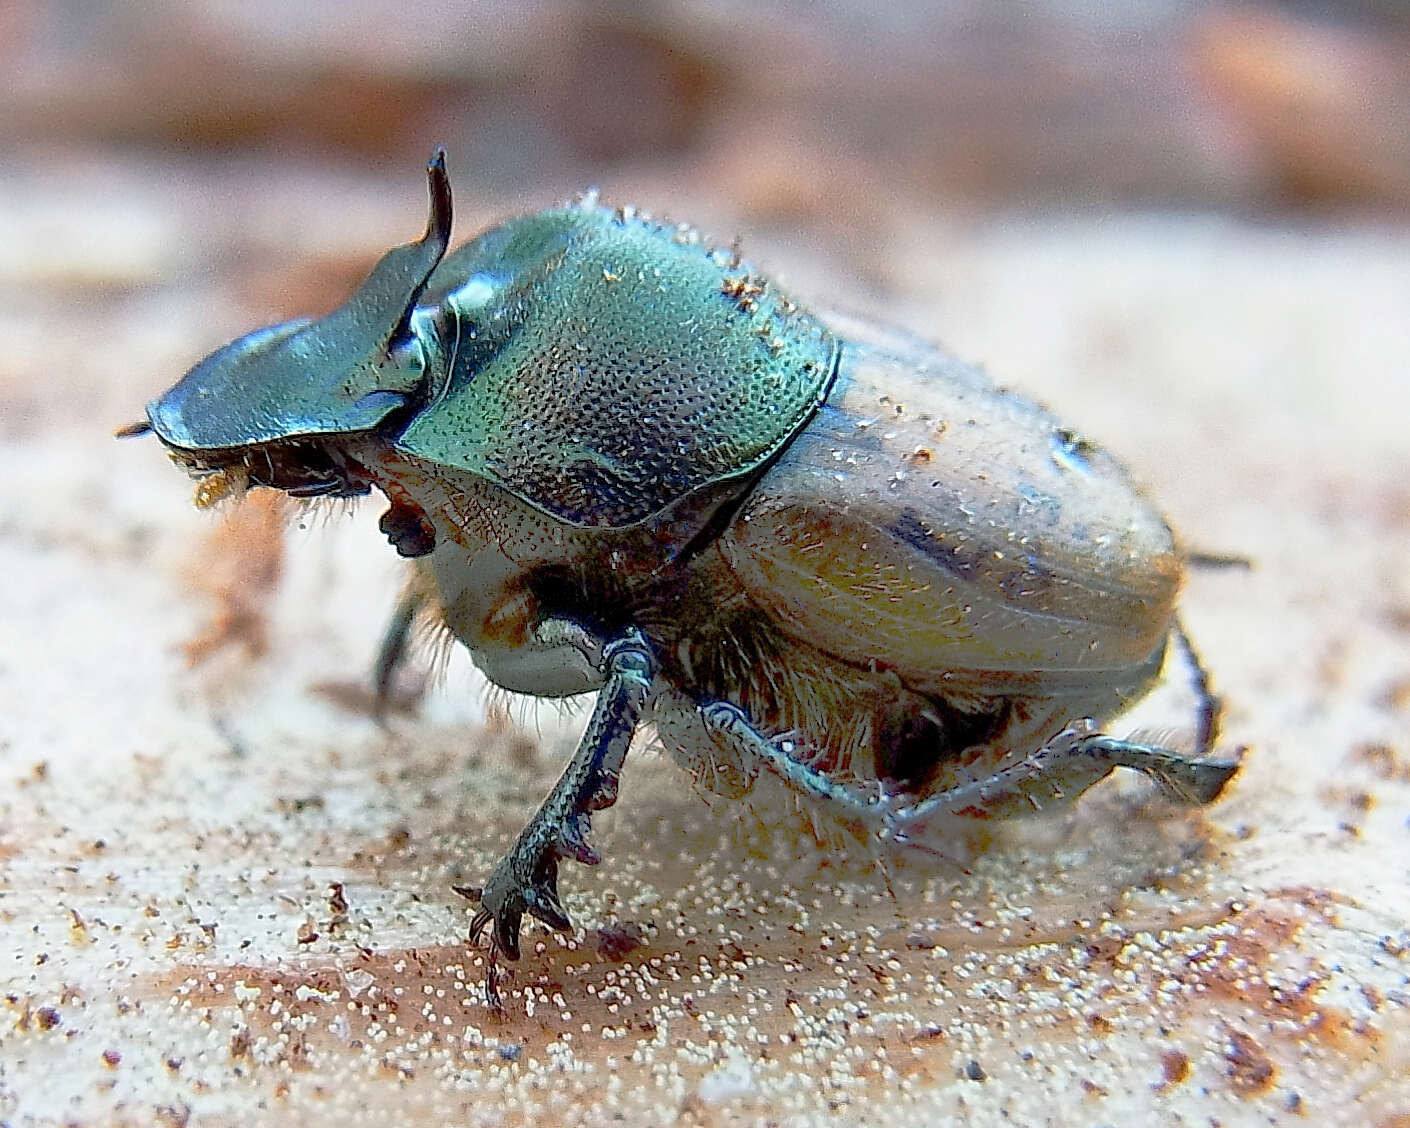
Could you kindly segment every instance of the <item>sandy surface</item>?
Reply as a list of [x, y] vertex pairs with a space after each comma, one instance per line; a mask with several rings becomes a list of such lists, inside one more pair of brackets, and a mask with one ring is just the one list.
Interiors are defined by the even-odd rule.
[[[420, 707], [380, 731], [362, 711], [364, 675], [397, 586], [397, 560], [374, 530], [378, 507], [296, 521], [285, 539], [268, 509], [201, 515], [153, 442], [118, 445], [107, 436], [208, 348], [265, 315], [257, 256], [234, 306], [220, 287], [232, 260], [201, 260], [203, 221], [122, 189], [128, 211], [65, 212], [48, 241], [5, 243], [0, 520], [0, 1124], [486, 1123], [843, 1123], [1104, 1124], [1410, 1124], [1410, 442], [1410, 235], [1371, 227], [1291, 231], [1211, 217], [1056, 220], [960, 227], [916, 215], [860, 264], [760, 255], [803, 293], [833, 299], [829, 277], [855, 269], [895, 295], [892, 315], [1046, 401], [1127, 460], [1194, 547], [1251, 557], [1254, 569], [1196, 572], [1185, 595], [1186, 620], [1229, 703], [1224, 746], [1251, 749], [1225, 799], [1202, 816], [1169, 817], [1147, 803], [1141, 780], [1110, 780], [1072, 813], [1008, 829], [968, 866], [890, 862], [818, 847], [787, 825], [766, 831], [748, 808], [690, 796], [672, 765], [638, 754], [617, 807], [595, 821], [606, 864], [563, 874], [575, 936], [529, 928], [500, 1019], [485, 1011], [480, 953], [464, 943], [470, 907], [449, 886], [480, 881], [550, 782], [581, 720], [545, 710], [485, 718], [482, 687], [462, 654]], [[1174, 686], [1118, 726], [1186, 727], [1189, 696]], [[357, 254], [289, 217], [285, 225], [332, 263]], [[62, 239], [84, 243], [86, 274], [63, 265]]]

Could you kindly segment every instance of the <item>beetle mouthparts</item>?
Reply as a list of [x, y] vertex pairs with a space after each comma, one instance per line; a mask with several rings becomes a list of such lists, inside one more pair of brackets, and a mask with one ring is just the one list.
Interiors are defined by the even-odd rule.
[[[362, 496], [370, 492], [372, 481], [359, 464], [341, 452], [314, 441], [287, 440], [222, 450], [190, 450], [167, 444], [168, 455], [190, 475], [203, 481], [211, 479], [232, 484], [239, 480], [241, 492], [248, 487], [263, 487], [277, 489], [299, 498]], [[214, 493], [218, 497], [236, 491], [219, 486], [197, 491], [198, 506], [203, 507], [201, 499]]]
[[153, 428], [150, 422], [144, 420], [120, 426], [112, 433], [115, 438], [121, 439], [144, 436], [153, 432]]

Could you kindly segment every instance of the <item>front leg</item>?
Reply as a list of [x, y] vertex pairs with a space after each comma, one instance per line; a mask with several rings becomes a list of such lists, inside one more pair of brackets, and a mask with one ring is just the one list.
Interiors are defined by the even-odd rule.
[[424, 594], [414, 589], [404, 593], [399, 600], [380, 643], [373, 671], [373, 698], [372, 717], [380, 724], [385, 724], [392, 697], [393, 686], [398, 672], [407, 660], [413, 625], [426, 602]]
[[489, 962], [489, 995], [494, 1000], [494, 963], [498, 952], [517, 960], [522, 917], [525, 911], [554, 929], [565, 930], [572, 926], [557, 893], [557, 877], [559, 858], [570, 857], [584, 864], [596, 864], [600, 859], [587, 842], [590, 812], [611, 806], [617, 799], [620, 770], [652, 685], [654, 664], [651, 650], [641, 632], [632, 627], [601, 650], [605, 679], [586, 730], [573, 757], [533, 817], [495, 869], [479, 898], [481, 907], [471, 922], [472, 941], [493, 922]]

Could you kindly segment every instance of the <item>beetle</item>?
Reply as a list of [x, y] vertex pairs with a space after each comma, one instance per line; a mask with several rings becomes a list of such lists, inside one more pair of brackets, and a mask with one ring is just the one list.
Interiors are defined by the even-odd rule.
[[[175, 462], [198, 480], [198, 501], [256, 485], [303, 497], [352, 497], [377, 489], [390, 501], [379, 527], [412, 566], [412, 580], [384, 642], [377, 677], [384, 692], [418, 613], [444, 624], [495, 686], [539, 697], [597, 694], [586, 730], [565, 770], [481, 890], [471, 939], [490, 929], [490, 992], [498, 953], [516, 960], [525, 912], [557, 930], [571, 927], [557, 890], [560, 860], [600, 861], [588, 838], [592, 812], [613, 805], [632, 734], [645, 723], [703, 788], [738, 797], [764, 776], [890, 843], [923, 843], [950, 817], [1003, 817], [1080, 794], [1119, 765], [1145, 773], [1175, 802], [1210, 803], [1237, 769], [1238, 759], [1213, 757], [1219, 705], [1175, 615], [1185, 561], [1168, 526], [1109, 455], [1036, 405], [934, 347], [859, 319], [811, 314], [733, 252], [710, 246], [695, 231], [593, 198], [500, 224], [448, 255], [452, 204], [443, 150], [429, 162], [430, 218], [422, 239], [387, 252], [347, 303], [321, 319], [288, 321], [245, 335], [196, 364], [128, 433], [154, 432]], [[1106, 735], [1098, 729], [1156, 682], [1172, 639], [1190, 661], [1199, 698], [1194, 754]]]

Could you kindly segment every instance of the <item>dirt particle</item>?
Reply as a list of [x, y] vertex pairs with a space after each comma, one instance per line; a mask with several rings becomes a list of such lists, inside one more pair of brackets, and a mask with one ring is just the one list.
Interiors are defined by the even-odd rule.
[[346, 898], [344, 884], [340, 882], [334, 882], [329, 884], [328, 909], [335, 923], [345, 922], [349, 911], [349, 905]]
[[1351, 751], [1351, 759], [1366, 766], [1380, 779], [1410, 782], [1410, 765], [1405, 764], [1391, 745], [1378, 742], [1366, 742], [1354, 746]]
[[1410, 955], [1410, 929], [1397, 934], [1385, 934], [1378, 943], [1381, 950], [1392, 956], [1401, 957]]
[[1259, 1044], [1250, 1035], [1233, 1030], [1226, 1053], [1228, 1073], [1234, 1089], [1240, 1096], [1249, 1097], [1268, 1090], [1276, 1078], [1276, 1067]]
[[158, 1105], [154, 1110], [154, 1114], [158, 1123], [173, 1128], [186, 1128], [190, 1121], [191, 1107], [184, 1103], [174, 1105]]
[[1191, 1071], [1191, 1061], [1187, 1054], [1179, 1050], [1168, 1050], [1161, 1054], [1162, 1082], [1160, 1087], [1172, 1087], [1183, 1083], [1189, 1078]]
[[643, 943], [646, 937], [645, 928], [635, 923], [628, 922], [605, 925], [596, 930], [596, 943], [598, 951], [606, 958], [615, 962], [620, 962]]
[[1410, 710], [1410, 676], [1396, 680], [1386, 687], [1380, 698], [1380, 702], [1383, 707], [1395, 711], [1405, 711]]

